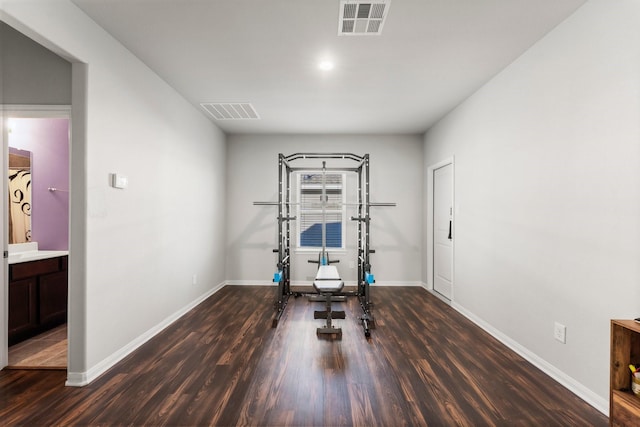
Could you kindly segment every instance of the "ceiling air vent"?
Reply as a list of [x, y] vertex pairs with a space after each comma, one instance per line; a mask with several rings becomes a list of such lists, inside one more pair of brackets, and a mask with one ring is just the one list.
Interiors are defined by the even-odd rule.
[[260, 118], [254, 108], [250, 103], [201, 103], [201, 106], [213, 117], [217, 120], [249, 120], [260, 119]]
[[390, 0], [384, 1], [369, 1], [365, 2], [348, 0], [340, 0], [340, 10], [338, 28], [338, 35], [380, 35], [390, 7]]

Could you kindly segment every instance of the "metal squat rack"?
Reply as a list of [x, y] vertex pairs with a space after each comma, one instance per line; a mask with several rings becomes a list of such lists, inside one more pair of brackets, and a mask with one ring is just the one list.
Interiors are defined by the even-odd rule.
[[[286, 308], [289, 297], [296, 294], [302, 295], [291, 290], [291, 222], [297, 219], [292, 215], [291, 174], [297, 171], [326, 171], [355, 172], [357, 176], [357, 216], [353, 216], [349, 219], [357, 222], [357, 263], [358, 269], [357, 290], [353, 292], [342, 292], [337, 296], [356, 296], [364, 313], [359, 317], [366, 337], [370, 337], [370, 330], [375, 328], [375, 320], [372, 313], [373, 307], [370, 292], [370, 285], [375, 282], [371, 269], [370, 255], [376, 252], [370, 248], [370, 208], [380, 206], [395, 206], [395, 203], [372, 203], [370, 199], [369, 178], [369, 153], [361, 156], [350, 153], [297, 153], [286, 156], [280, 153], [278, 163], [278, 202], [254, 202], [253, 205], [274, 205], [278, 207], [278, 248], [272, 251], [278, 254], [277, 271], [274, 275], [273, 282], [278, 283], [274, 306], [275, 312], [271, 327], [277, 327], [279, 321]], [[294, 167], [292, 163], [305, 159], [319, 159], [323, 160], [334, 159], [351, 160], [358, 163], [356, 167], [326, 168], [324, 161], [322, 168], [306, 167]], [[321, 257], [326, 256], [322, 252]]]

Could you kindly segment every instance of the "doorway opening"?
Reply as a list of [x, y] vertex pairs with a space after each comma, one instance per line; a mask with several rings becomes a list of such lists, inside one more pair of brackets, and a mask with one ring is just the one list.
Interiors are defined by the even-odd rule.
[[9, 189], [8, 206], [4, 207], [6, 222], [3, 226], [7, 230], [8, 254], [5, 275], [8, 279], [5, 291], [8, 322], [6, 326], [7, 369], [67, 369], [68, 260], [69, 251], [70, 145], [70, 107], [65, 106], [36, 109], [32, 106], [4, 112], [6, 123], [4, 131], [4, 152], [7, 159], [5, 177]]

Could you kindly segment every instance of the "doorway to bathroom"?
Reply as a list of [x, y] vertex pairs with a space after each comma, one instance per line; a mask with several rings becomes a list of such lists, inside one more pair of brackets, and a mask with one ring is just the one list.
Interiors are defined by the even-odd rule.
[[34, 110], [30, 107], [19, 108], [15, 111], [5, 112], [6, 121], [5, 132], [7, 167], [5, 174], [9, 196], [5, 212], [8, 248], [7, 281], [8, 322], [7, 327], [7, 368], [20, 369], [67, 369], [67, 325], [68, 289], [70, 154], [70, 111], [68, 107], [60, 106]]

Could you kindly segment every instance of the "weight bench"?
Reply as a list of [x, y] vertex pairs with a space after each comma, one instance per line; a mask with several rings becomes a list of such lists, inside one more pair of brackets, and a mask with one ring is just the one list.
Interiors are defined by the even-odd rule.
[[345, 319], [345, 311], [332, 311], [331, 304], [333, 295], [342, 291], [344, 284], [340, 277], [336, 267], [328, 265], [320, 265], [315, 279], [313, 283], [313, 287], [320, 295], [324, 297], [326, 305], [326, 309], [322, 311], [314, 310], [314, 319], [326, 319], [326, 325], [317, 329], [317, 335], [330, 334], [334, 334], [341, 336], [342, 332], [341, 328], [332, 327], [332, 319]]

